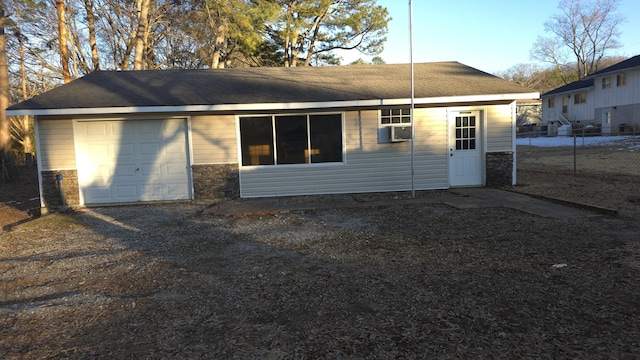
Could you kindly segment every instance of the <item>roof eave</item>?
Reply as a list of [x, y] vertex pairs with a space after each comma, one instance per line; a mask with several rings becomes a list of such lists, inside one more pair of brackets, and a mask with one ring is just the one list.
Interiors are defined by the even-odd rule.
[[[15, 109], [6, 111], [7, 116], [31, 115], [36, 116], [94, 115], [139, 113], [177, 113], [200, 112], [215, 112], [293, 110], [332, 108], [348, 108], [407, 105], [411, 102], [411, 98], [401, 98], [399, 99], [381, 99], [342, 101], [319, 102], [264, 103], [240, 104], [194, 105], [164, 106], [146, 106], [83, 108], [39, 109]], [[537, 92], [529, 93], [514, 93], [483, 95], [450, 96], [440, 97], [418, 98], [414, 99], [414, 103], [418, 105], [455, 103], [468, 103], [529, 99], [538, 99], [541, 95]]]
[[637, 66], [632, 66], [616, 69], [605, 71], [601, 73], [599, 72], [585, 77], [585, 79], [593, 79], [601, 77], [609, 76], [630, 71], [634, 71], [640, 69], [640, 66], [636, 65]]
[[542, 98], [546, 98], [546, 97], [559, 95], [566, 94], [571, 94], [584, 91], [594, 87], [594, 85], [589, 85], [591, 86], [582, 87], [564, 91], [558, 92], [550, 92], [544, 93], [539, 96]]

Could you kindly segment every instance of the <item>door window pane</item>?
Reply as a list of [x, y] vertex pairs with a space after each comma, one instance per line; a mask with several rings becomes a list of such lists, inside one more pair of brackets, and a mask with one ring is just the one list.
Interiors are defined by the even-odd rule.
[[463, 116], [461, 117], [456, 117], [456, 127], [455, 131], [456, 139], [456, 150], [476, 150], [476, 143], [475, 139], [476, 131], [476, 116]]

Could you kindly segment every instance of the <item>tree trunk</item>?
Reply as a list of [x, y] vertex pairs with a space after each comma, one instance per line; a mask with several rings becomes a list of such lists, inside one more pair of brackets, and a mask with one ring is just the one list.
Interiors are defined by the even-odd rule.
[[213, 69], [220, 68], [224, 68], [224, 61], [220, 61], [222, 57], [222, 53], [224, 44], [226, 40], [226, 27], [221, 19], [221, 24], [218, 26], [216, 36], [214, 43], [214, 50], [212, 56], [212, 61], [211, 68]]
[[[9, 91], [8, 68], [6, 48], [7, 39], [5, 33], [5, 26], [8, 21], [5, 12], [5, 5], [3, 0], [0, 0], [0, 159], [6, 161], [7, 161], [11, 149], [10, 122], [6, 114], [6, 109], [9, 104]], [[0, 166], [0, 180], [4, 180], [4, 172], [2, 166]]]
[[67, 83], [71, 81], [71, 77], [69, 67], [69, 62], [70, 58], [69, 51], [67, 43], [67, 34], [65, 14], [65, 4], [64, 0], [55, 0], [55, 4], [56, 8], [58, 25], [58, 36], [61, 60], [63, 81]]
[[[34, 153], [33, 149], [33, 145], [31, 137], [31, 132], [32, 126], [30, 116], [18, 116], [15, 120], [16, 126], [15, 124], [18, 140], [22, 146], [23, 152], [25, 156], [30, 156]], [[22, 100], [26, 100], [30, 97], [27, 92], [27, 82], [25, 60], [25, 54], [23, 38], [19, 28], [16, 36], [18, 40], [18, 46], [20, 65], [22, 96]]]
[[97, 47], [96, 35], [95, 26], [95, 18], [93, 10], [93, 0], [84, 0], [86, 15], [87, 13], [87, 18], [89, 34], [89, 41], [91, 50], [93, 70], [95, 71], [100, 69], [99, 60], [99, 55]]
[[138, 24], [136, 34], [135, 44], [134, 61], [134, 70], [143, 70], [143, 56], [147, 45], [145, 42], [146, 37], [146, 33], [148, 26], [148, 18], [150, 7], [151, 0], [137, 0], [138, 12]]

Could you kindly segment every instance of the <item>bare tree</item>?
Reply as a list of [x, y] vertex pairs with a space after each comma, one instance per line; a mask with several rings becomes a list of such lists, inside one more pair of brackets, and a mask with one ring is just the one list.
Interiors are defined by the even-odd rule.
[[[9, 104], [9, 80], [6, 45], [7, 43], [7, 38], [5, 32], [5, 28], [9, 21], [9, 20], [5, 11], [5, 5], [3, 0], [0, 0], [0, 160], [6, 161], [11, 149], [10, 122], [6, 114], [6, 109]], [[0, 180], [4, 180], [4, 167], [0, 165]]]
[[[33, 125], [31, 116], [15, 116], [11, 124], [11, 136], [15, 142], [19, 144], [25, 157], [31, 157], [34, 152], [34, 148], [31, 136]], [[25, 60], [24, 38], [20, 30], [20, 22], [18, 21], [15, 25], [14, 35], [17, 39], [18, 43], [18, 50], [20, 65], [20, 79], [22, 96], [20, 100], [26, 100], [30, 97], [27, 92], [27, 78]]]
[[70, 73], [69, 64], [70, 57], [67, 42], [68, 35], [67, 34], [66, 20], [65, 9], [65, 0], [55, 0], [55, 6], [57, 15], [58, 33], [58, 39], [62, 70], [62, 74], [64, 83], [67, 83], [71, 81], [71, 77]]
[[[566, 68], [571, 69], [579, 80], [598, 70], [602, 67], [602, 61], [607, 55], [609, 51], [621, 47], [618, 41], [620, 24], [624, 21], [624, 17], [615, 12], [621, 0], [561, 0], [558, 7], [562, 12], [553, 16], [545, 24], [545, 31], [551, 33], [551, 37], [538, 37], [531, 51], [532, 58], [553, 64], [558, 70], [560, 74], [566, 74]], [[562, 79], [568, 84], [570, 78], [566, 77]]]
[[94, 0], [84, 0], [85, 9], [87, 20], [89, 35], [89, 42], [92, 56], [92, 60], [93, 70], [100, 70], [100, 63], [99, 54], [98, 50], [96, 37], [95, 16], [93, 8], [94, 6]]
[[138, 23], [136, 33], [135, 41], [134, 64], [134, 70], [143, 70], [143, 56], [148, 45], [149, 23], [149, 14], [152, 0], [137, 0]]

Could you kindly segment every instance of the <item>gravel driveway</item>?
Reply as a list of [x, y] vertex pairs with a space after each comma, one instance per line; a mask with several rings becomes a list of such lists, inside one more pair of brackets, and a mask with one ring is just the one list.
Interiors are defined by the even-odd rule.
[[635, 358], [640, 352], [640, 224], [632, 219], [608, 217], [541, 217], [502, 207], [460, 209], [437, 203], [296, 211], [236, 217], [205, 215], [203, 207], [185, 204], [94, 208], [74, 213], [54, 214], [23, 223], [0, 235], [0, 358], [159, 358], [275, 359], [516, 358]]

